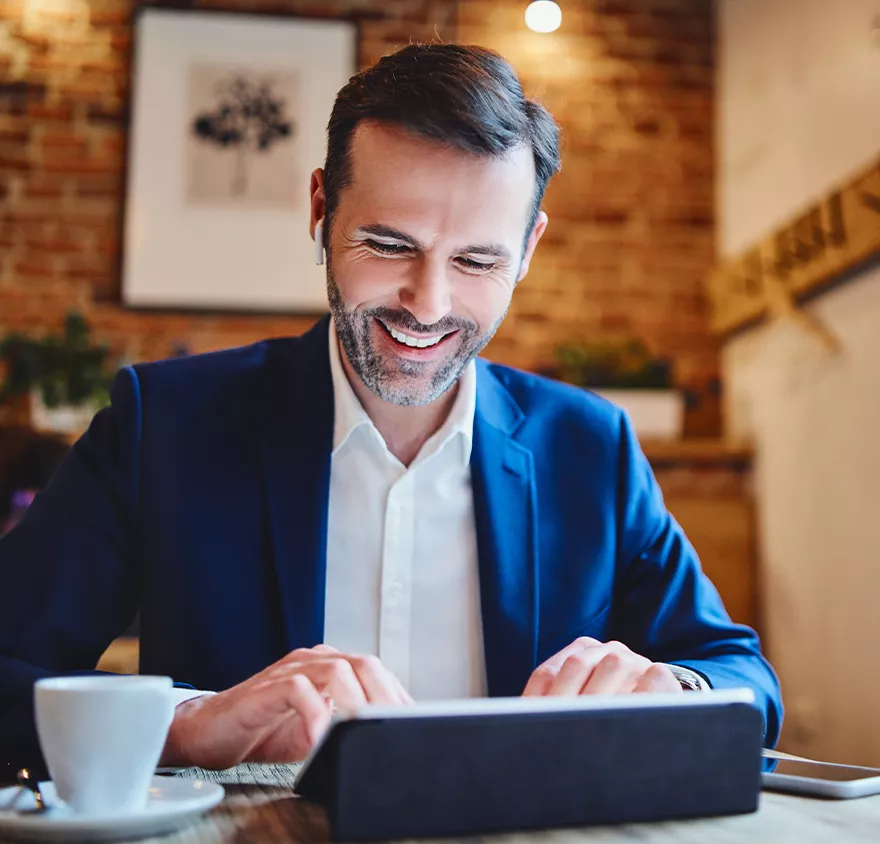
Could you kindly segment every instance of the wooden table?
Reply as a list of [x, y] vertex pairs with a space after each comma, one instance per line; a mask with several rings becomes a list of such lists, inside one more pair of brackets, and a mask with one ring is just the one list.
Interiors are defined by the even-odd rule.
[[[751, 815], [664, 823], [533, 832], [484, 837], [495, 844], [566, 844], [608, 842], [674, 842], [678, 844], [760, 844], [764, 842], [802, 844], [833, 841], [874, 842], [880, 839], [880, 796], [849, 801], [814, 800], [764, 792], [759, 812]], [[243, 766], [223, 772], [186, 771], [182, 776], [197, 776], [223, 783], [227, 792], [226, 800], [201, 820], [172, 835], [149, 840], [150, 844], [239, 844], [246, 842], [277, 844], [328, 841], [328, 830], [322, 810], [297, 798], [291, 789], [297, 766], [266, 765], [262, 766]], [[468, 842], [482, 840], [472, 836]]]

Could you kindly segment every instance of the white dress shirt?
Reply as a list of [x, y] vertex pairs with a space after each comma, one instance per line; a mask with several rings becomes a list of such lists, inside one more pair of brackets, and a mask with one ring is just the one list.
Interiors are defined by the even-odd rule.
[[416, 700], [474, 697], [486, 694], [476, 535], [470, 464], [476, 394], [476, 371], [473, 362], [464, 370], [450, 414], [439, 430], [429, 438], [408, 468], [392, 454], [356, 397], [342, 365], [336, 332], [331, 322], [329, 343], [334, 399], [334, 432], [330, 482], [324, 641], [344, 652], [376, 654]]
[[[476, 370], [473, 361], [463, 372], [451, 411], [441, 428], [429, 438], [409, 467], [404, 466], [390, 451], [354, 393], [343, 367], [335, 327], [331, 320], [329, 348], [334, 400], [334, 430], [329, 500], [324, 642], [344, 652], [377, 655], [416, 700], [454, 699], [487, 695], [478, 574], [478, 561], [470, 463], [476, 396]], [[207, 692], [175, 688], [174, 695], [177, 704]]]

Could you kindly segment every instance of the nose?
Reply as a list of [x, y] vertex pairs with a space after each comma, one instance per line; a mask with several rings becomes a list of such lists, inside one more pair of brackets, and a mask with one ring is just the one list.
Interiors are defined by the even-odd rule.
[[412, 270], [399, 293], [400, 303], [423, 325], [433, 325], [449, 314], [452, 309], [452, 300], [449, 280], [447, 276], [448, 268], [445, 262], [424, 258], [413, 263]]

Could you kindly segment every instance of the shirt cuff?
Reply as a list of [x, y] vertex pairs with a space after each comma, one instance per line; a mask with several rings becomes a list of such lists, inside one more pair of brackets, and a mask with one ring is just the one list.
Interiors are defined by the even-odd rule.
[[185, 688], [172, 688], [172, 697], [175, 707], [189, 700], [202, 696], [210, 696], [216, 694], [215, 692], [198, 690]]

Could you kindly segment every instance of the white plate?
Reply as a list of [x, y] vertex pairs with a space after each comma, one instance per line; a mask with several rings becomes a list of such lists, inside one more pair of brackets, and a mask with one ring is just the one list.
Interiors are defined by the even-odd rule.
[[40, 784], [48, 808], [45, 812], [25, 811], [36, 807], [31, 793], [17, 787], [0, 789], [0, 836], [19, 839], [41, 841], [99, 841], [160, 835], [171, 831], [200, 816], [222, 800], [224, 793], [222, 786], [207, 781], [181, 778], [153, 777], [147, 806], [141, 811], [116, 815], [77, 815], [59, 802], [52, 782]]

